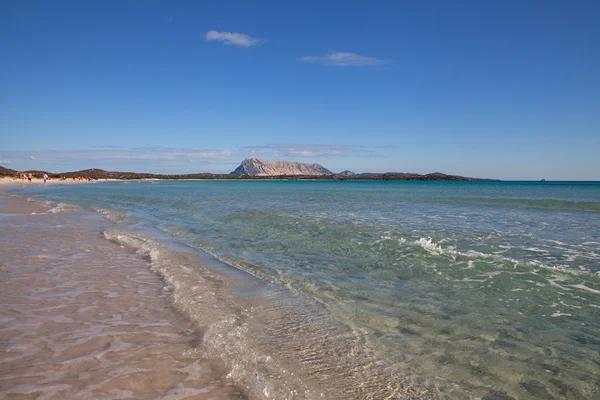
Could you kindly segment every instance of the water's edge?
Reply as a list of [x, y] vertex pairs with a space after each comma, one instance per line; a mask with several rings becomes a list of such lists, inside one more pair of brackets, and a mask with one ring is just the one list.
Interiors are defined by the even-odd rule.
[[103, 236], [143, 257], [163, 279], [174, 304], [193, 318], [204, 337], [197, 355], [221, 357], [232, 371], [229, 377], [257, 398], [338, 398], [341, 392], [347, 398], [411, 397], [417, 389], [422, 395], [449, 398], [594, 398], [600, 383], [594, 376], [598, 370], [598, 295], [600, 291], [600, 254], [598, 250], [600, 186], [571, 184], [552, 187], [524, 184], [457, 185], [419, 184], [324, 184], [272, 182], [250, 185], [165, 182], [160, 184], [118, 184], [33, 192], [35, 197], [59, 200], [54, 212], [68, 211], [74, 204], [97, 211], [116, 223]]
[[273, 284], [216, 258], [209, 254], [164, 236], [158, 231], [143, 230], [143, 235], [135, 232], [135, 223], [119, 212], [96, 209], [84, 209], [74, 203], [41, 200], [12, 193], [4, 194], [48, 206], [48, 213], [90, 212], [111, 222], [112, 226], [103, 232], [103, 237], [146, 260], [151, 270], [162, 278], [169, 300], [179, 312], [194, 323], [203, 338], [197, 347], [187, 350], [185, 355], [206, 359], [220, 359], [228, 370], [227, 379], [244, 390], [250, 399], [375, 399], [386, 398], [413, 399], [441, 398], [439, 392], [407, 380], [401, 370], [382, 361], [369, 345], [369, 334], [351, 327], [334, 318], [321, 303], [287, 287]]

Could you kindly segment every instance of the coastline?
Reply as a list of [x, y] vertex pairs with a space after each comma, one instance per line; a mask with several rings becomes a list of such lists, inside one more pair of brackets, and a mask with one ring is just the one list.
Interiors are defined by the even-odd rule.
[[[571, 236], [572, 229], [556, 230], [553, 225], [536, 226], [540, 239], [531, 244], [513, 240], [519, 221], [549, 215], [566, 228], [593, 226], [597, 209], [598, 186], [552, 187], [502, 183], [490, 188], [461, 184], [451, 190], [469, 194], [460, 198], [439, 185], [375, 185], [258, 184], [251, 186], [228, 183], [213, 184], [145, 181], [48, 188], [38, 185], [0, 189], [15, 203], [28, 197], [26, 207], [51, 204], [56, 221], [50, 228], [39, 209], [29, 209], [29, 234], [18, 246], [30, 246], [27, 238], [49, 229], [72, 236], [66, 243], [102, 239], [100, 262], [118, 259], [124, 251], [143, 263], [139, 268], [152, 271], [159, 280], [160, 292], [173, 312], [188, 319], [200, 334], [187, 353], [217, 361], [227, 381], [252, 399], [353, 399], [521, 396], [543, 399], [569, 394], [573, 397], [592, 398], [596, 362], [595, 343], [583, 344], [577, 337], [597, 338], [598, 252], [595, 231], [584, 232], [575, 240]], [[507, 208], [514, 212], [513, 222], [500, 236], [480, 236], [486, 247], [469, 237], [467, 246], [452, 238], [456, 225], [470, 236], [474, 226], [495, 232]], [[80, 235], [75, 222], [81, 216], [95, 223], [95, 237]], [[557, 308], [562, 289], [569, 298], [569, 304]], [[561, 364], [554, 377], [547, 375], [548, 365]], [[88, 252], [79, 250], [68, 257], [85, 258]], [[387, 222], [406, 214], [401, 226]], [[548, 341], [553, 341], [554, 355], [545, 353]], [[577, 356], [567, 348], [573, 348], [587, 357]], [[448, 290], [455, 298], [446, 305]], [[14, 217], [0, 215], [8, 223]], [[386, 217], [373, 225], [374, 217]], [[105, 247], [108, 240], [116, 251]]]
[[[0, 187], [26, 187], [32, 185], [44, 185], [43, 179], [35, 177], [33, 177], [30, 184], [27, 179], [23, 182], [21, 179], [17, 179], [13, 177], [0, 177]], [[50, 179], [47, 181], [47, 185], [77, 184], [91, 183], [98, 182], [120, 181], [120, 179], [99, 179], [92, 181], [81, 181], [69, 179], [64, 180]]]
[[[9, 357], [0, 357], [0, 370], [7, 372], [0, 380], [0, 395], [44, 394], [64, 398], [103, 398], [236, 399], [336, 399], [341, 393], [345, 399], [381, 398], [428, 399], [438, 398], [435, 392], [405, 379], [401, 370], [381, 362], [364, 344], [364, 334], [335, 320], [322, 305], [307, 301], [285, 287], [271, 285], [212, 257], [148, 237], [124, 231], [99, 214], [61, 203], [51, 209], [12, 193], [0, 197], [0, 216], [5, 224], [3, 246], [11, 256], [2, 258], [3, 284], [11, 286], [3, 290], [0, 316], [6, 329], [0, 329], [0, 337], [6, 341]], [[147, 282], [139, 288], [140, 279]]]
[[3, 222], [2, 239], [0, 321], [0, 337], [5, 347], [0, 356], [0, 397], [31, 398], [94, 398], [245, 399], [245, 394], [225, 377], [226, 371], [219, 361], [199, 357], [195, 351], [203, 333], [195, 325], [177, 311], [169, 301], [160, 278], [148, 269], [147, 263], [135, 254], [98, 235], [98, 231], [107, 228], [108, 222], [87, 212], [49, 213], [50, 208], [21, 198], [0, 196], [0, 216]]

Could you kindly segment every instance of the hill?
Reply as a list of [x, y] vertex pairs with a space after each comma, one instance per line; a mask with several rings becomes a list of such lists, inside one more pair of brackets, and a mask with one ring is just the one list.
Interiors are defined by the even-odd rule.
[[230, 173], [231, 175], [240, 176], [276, 176], [301, 175], [308, 176], [333, 175], [333, 173], [325, 168], [318, 164], [310, 164], [291, 161], [269, 161], [253, 158], [243, 160], [240, 166]]
[[0, 166], [0, 176], [17, 176], [15, 175], [19, 172], [18, 171], [10, 169]]
[[[488, 181], [492, 179], [483, 179], [444, 174], [437, 172], [428, 174], [402, 173], [398, 172], [376, 173], [354, 173], [348, 170], [335, 174], [318, 164], [310, 164], [291, 161], [277, 161], [273, 162], [253, 158], [244, 160], [236, 170], [229, 174], [196, 173], [188, 174], [159, 174], [130, 172], [108, 171], [101, 169], [88, 169], [71, 172], [54, 173], [45, 171], [33, 170], [24, 171], [40, 179], [46, 172], [51, 178], [64, 178], [82, 177], [96, 179], [117, 179], [128, 180], [151, 179], [193, 179], [258, 180], [271, 179], [294, 180], [372, 180], [451, 181]], [[0, 176], [15, 176], [20, 172], [0, 166]]]

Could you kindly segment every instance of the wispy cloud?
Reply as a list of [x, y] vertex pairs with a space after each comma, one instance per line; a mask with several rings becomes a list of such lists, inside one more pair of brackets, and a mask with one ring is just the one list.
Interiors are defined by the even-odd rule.
[[309, 144], [297, 144], [275, 143], [261, 146], [249, 146], [242, 148], [252, 152], [263, 153], [267, 156], [280, 158], [285, 157], [330, 157], [353, 156], [374, 155], [377, 151], [377, 147], [373, 146], [345, 145]]
[[374, 66], [383, 64], [387, 61], [371, 57], [363, 56], [354, 53], [344, 52], [334, 52], [324, 56], [308, 56], [300, 57], [299, 60], [304, 62], [327, 65], [334, 66]]
[[[322, 144], [272, 143], [272, 144], [223, 149], [197, 149], [154, 147], [141, 147], [133, 148], [104, 146], [83, 150], [57, 150], [39, 151], [37, 155], [36, 167], [55, 172], [74, 171], [87, 168], [101, 168], [107, 170], [165, 173], [180, 173], [203, 172], [227, 173], [236, 168], [243, 159], [252, 157], [270, 160], [311, 161], [327, 164], [324, 159], [341, 160], [345, 157], [358, 157], [381, 156], [379, 147], [373, 146]], [[9, 151], [4, 157], [8, 156], [18, 168], [31, 169], [28, 165], [33, 159], [28, 151]]]
[[220, 32], [212, 30], [206, 33], [205, 38], [208, 41], [217, 41], [227, 45], [233, 45], [241, 47], [252, 47], [257, 45], [264, 41], [260, 39], [252, 37], [246, 34], [241, 33], [229, 32]]

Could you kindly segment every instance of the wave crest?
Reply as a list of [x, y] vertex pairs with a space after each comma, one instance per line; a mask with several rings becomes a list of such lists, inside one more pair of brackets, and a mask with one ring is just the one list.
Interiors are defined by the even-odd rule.
[[198, 264], [195, 253], [172, 253], [154, 239], [122, 231], [117, 228], [113, 228], [104, 232], [104, 238], [131, 249], [149, 261], [151, 270], [163, 278], [165, 289], [170, 292], [170, 299], [177, 309], [196, 324], [203, 333], [202, 348], [187, 350], [203, 357], [220, 358], [229, 368], [228, 378], [232, 379], [236, 384], [246, 388], [254, 399], [293, 399], [300, 392], [306, 395], [302, 398], [311, 399], [321, 398], [320, 394], [308, 389], [295, 377], [282, 368], [257, 346], [253, 338], [255, 334], [247, 321], [252, 310], [242, 308], [227, 295], [227, 283], [214, 273]]

